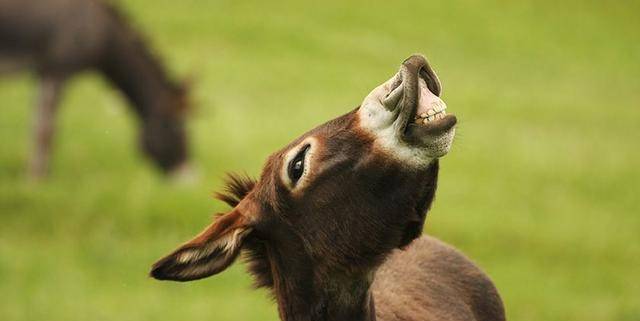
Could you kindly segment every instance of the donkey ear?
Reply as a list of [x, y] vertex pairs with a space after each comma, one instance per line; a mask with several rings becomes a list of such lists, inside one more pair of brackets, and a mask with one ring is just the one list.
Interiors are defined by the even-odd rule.
[[233, 211], [220, 217], [197, 236], [154, 264], [150, 273], [153, 278], [160, 280], [187, 281], [202, 279], [221, 272], [233, 263], [240, 251], [245, 237], [253, 230], [248, 224], [247, 219], [237, 211]]

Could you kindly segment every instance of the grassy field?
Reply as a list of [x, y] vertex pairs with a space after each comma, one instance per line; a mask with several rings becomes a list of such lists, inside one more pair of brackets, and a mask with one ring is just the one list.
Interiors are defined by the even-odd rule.
[[196, 82], [193, 94], [197, 106], [189, 124], [194, 159], [202, 178], [190, 186], [167, 184], [136, 151], [136, 123], [121, 97], [98, 76], [89, 74], [76, 78], [68, 89], [59, 117], [59, 129], [51, 179], [41, 184], [30, 184], [24, 176], [35, 82], [27, 74], [0, 80], [0, 320], [83, 320], [278, 320], [276, 310], [264, 291], [253, 291], [241, 264], [214, 278], [186, 284], [160, 283], [145, 276], [151, 263], [209, 223], [212, 213], [226, 209], [209, 197], [221, 184], [224, 171], [233, 170], [257, 174], [267, 155], [304, 131], [357, 106], [370, 89], [393, 74], [403, 59], [415, 52], [426, 53], [444, 85], [444, 99], [461, 120], [454, 149], [442, 162], [439, 194], [425, 231], [460, 248], [486, 270], [502, 293], [510, 320], [640, 321], [640, 80], [639, 2], [625, 1], [415, 1], [407, 4], [334, 1], [304, 4], [300, 1], [168, 1], [134, 0], [121, 2], [138, 26], [144, 29], [175, 75], [194, 75]]

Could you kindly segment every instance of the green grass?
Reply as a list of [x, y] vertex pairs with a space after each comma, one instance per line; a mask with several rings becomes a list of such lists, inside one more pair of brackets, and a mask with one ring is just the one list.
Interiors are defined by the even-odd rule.
[[79, 76], [69, 86], [61, 111], [51, 179], [41, 184], [29, 184], [24, 175], [35, 84], [27, 75], [0, 80], [0, 320], [277, 320], [276, 308], [264, 291], [251, 291], [249, 278], [239, 264], [217, 277], [185, 284], [155, 282], [145, 276], [151, 263], [209, 223], [211, 213], [226, 209], [209, 197], [220, 186], [224, 171], [237, 170], [257, 175], [266, 156], [304, 131], [355, 107], [374, 86], [391, 76], [404, 58], [415, 51], [427, 54], [444, 84], [444, 99], [461, 120], [454, 149], [442, 162], [440, 190], [425, 230], [458, 247], [482, 266], [500, 289], [511, 321], [562, 320], [640, 320], [640, 144], [640, 81], [639, 2], [557, 1], [508, 2], [504, 1], [416, 1], [410, 4], [331, 1], [310, 4], [297, 1], [133, 1], [123, 3], [138, 26], [144, 29], [176, 75], [193, 75], [197, 80], [193, 95], [198, 105], [189, 124], [194, 158], [203, 179], [189, 186], [167, 184], [135, 150], [135, 122], [119, 95], [96, 75]]

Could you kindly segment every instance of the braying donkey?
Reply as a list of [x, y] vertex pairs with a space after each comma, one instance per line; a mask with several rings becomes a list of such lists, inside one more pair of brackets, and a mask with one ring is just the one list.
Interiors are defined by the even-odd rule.
[[225, 193], [217, 196], [234, 208], [221, 215], [199, 235], [156, 263], [150, 275], [159, 280], [189, 281], [208, 277], [225, 270], [242, 251], [258, 286], [270, 289], [277, 303], [281, 320], [339, 320], [344, 321], [399, 320], [466, 320], [500, 321], [505, 319], [503, 304], [493, 284], [485, 274], [457, 250], [429, 236], [422, 236], [423, 223], [435, 196], [440, 157], [448, 153], [454, 137], [456, 116], [446, 113], [446, 106], [440, 98], [441, 86], [438, 78], [423, 56], [415, 55], [404, 61], [396, 75], [373, 90], [359, 107], [308, 132], [269, 157], [259, 181], [240, 176], [231, 176]]

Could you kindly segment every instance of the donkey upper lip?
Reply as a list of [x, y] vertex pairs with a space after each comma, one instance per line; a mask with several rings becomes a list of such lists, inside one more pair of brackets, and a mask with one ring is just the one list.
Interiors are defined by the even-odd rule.
[[442, 133], [452, 128], [457, 121], [454, 115], [446, 113], [446, 105], [439, 97], [441, 90], [440, 84], [435, 74], [423, 56], [416, 55], [405, 60], [398, 75], [399, 81], [394, 82], [389, 93], [385, 99], [385, 107], [392, 104], [399, 109], [396, 121], [401, 136], [407, 141], [420, 141], [422, 136]]

